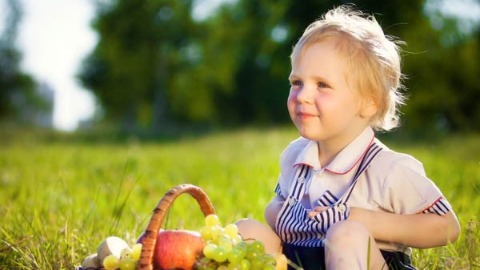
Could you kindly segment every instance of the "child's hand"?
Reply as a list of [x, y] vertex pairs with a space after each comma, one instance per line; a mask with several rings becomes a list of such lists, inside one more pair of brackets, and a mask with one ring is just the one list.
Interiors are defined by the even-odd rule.
[[330, 207], [324, 206], [318, 206], [313, 209], [313, 210], [308, 213], [308, 217], [311, 218], [312, 218], [316, 215], [328, 209]]
[[321, 233], [325, 234], [331, 225], [338, 222], [345, 220], [349, 217], [350, 211], [349, 207], [344, 203], [340, 203], [333, 206], [329, 207], [322, 206], [316, 207], [311, 211], [307, 213], [308, 217], [313, 220], [317, 222], [317, 228]]

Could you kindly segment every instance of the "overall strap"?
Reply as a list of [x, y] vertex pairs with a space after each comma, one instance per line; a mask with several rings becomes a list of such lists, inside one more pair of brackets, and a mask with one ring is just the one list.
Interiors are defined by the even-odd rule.
[[378, 145], [375, 142], [370, 145], [361, 161], [359, 166], [352, 179], [352, 182], [350, 186], [337, 203], [345, 203], [349, 198], [357, 182], [359, 177], [368, 167], [377, 154], [382, 150], [382, 147]]
[[311, 171], [309, 165], [303, 165], [296, 170], [295, 179], [290, 187], [289, 194], [277, 216], [275, 228], [282, 242], [298, 246], [311, 247], [319, 247], [323, 246], [326, 233], [332, 224], [348, 218], [349, 213], [349, 209], [346, 204], [359, 177], [367, 168], [374, 158], [382, 148], [374, 143], [368, 147], [362, 158], [348, 188], [337, 202], [331, 207], [326, 210], [319, 213], [312, 218], [308, 216], [309, 210], [302, 205], [301, 201], [306, 189], [306, 179], [308, 179]]
[[303, 196], [305, 192], [305, 185], [308, 178], [311, 170], [310, 166], [303, 164], [297, 169], [297, 172], [294, 178], [295, 180], [290, 187], [289, 193], [289, 197], [294, 198], [300, 201]]

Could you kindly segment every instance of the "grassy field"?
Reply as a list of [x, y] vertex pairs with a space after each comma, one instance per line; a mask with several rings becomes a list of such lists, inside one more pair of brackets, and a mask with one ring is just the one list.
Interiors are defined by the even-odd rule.
[[[74, 265], [79, 265], [85, 256], [96, 251], [98, 244], [108, 235], [116, 235], [133, 243], [146, 227], [156, 204], [168, 189], [182, 183], [189, 183], [200, 186], [208, 195], [222, 220], [228, 223], [244, 217], [250, 217], [263, 220], [263, 209], [272, 195], [278, 173], [278, 159], [281, 152], [290, 140], [296, 137], [296, 131], [285, 128], [257, 129], [253, 128], [170, 140], [143, 142], [135, 139], [117, 140], [80, 140], [70, 136], [64, 136], [59, 140], [45, 136], [23, 134], [19, 136], [8, 134], [0, 139], [0, 269], [74, 269]], [[446, 247], [426, 250], [415, 250], [413, 257], [418, 269], [480, 269], [480, 236], [479, 232], [480, 194], [480, 135], [463, 135], [434, 140], [419, 141], [386, 139], [387, 143], [394, 149], [412, 154], [423, 162], [428, 174], [444, 192], [456, 210], [462, 226], [462, 234], [457, 242]], [[186, 195], [178, 198], [171, 207], [168, 217], [163, 224], [164, 228], [198, 229], [204, 218], [194, 200]]]

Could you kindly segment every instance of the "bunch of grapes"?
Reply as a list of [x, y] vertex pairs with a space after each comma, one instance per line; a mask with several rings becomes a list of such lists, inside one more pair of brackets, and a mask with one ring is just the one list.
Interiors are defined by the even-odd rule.
[[111, 254], [105, 257], [102, 263], [104, 269], [109, 270], [134, 270], [140, 257], [142, 248], [142, 244], [138, 243], [132, 246], [132, 248], [127, 248], [123, 249], [119, 257], [115, 256], [116, 255]]
[[247, 270], [252, 269], [275, 270], [276, 259], [271, 255], [265, 252], [264, 244], [261, 241], [244, 239], [238, 234], [238, 227], [234, 224], [228, 224], [223, 228], [217, 215], [212, 214], [205, 217], [205, 224], [200, 231], [202, 239], [206, 242], [203, 251], [204, 257], [197, 261], [196, 268], [199, 270]]

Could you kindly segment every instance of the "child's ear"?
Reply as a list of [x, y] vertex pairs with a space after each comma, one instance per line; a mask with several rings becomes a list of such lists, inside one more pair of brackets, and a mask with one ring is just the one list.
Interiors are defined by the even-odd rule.
[[360, 112], [360, 116], [364, 118], [370, 118], [374, 116], [378, 111], [378, 106], [376, 102], [372, 99], [371, 98], [367, 98], [363, 100]]

